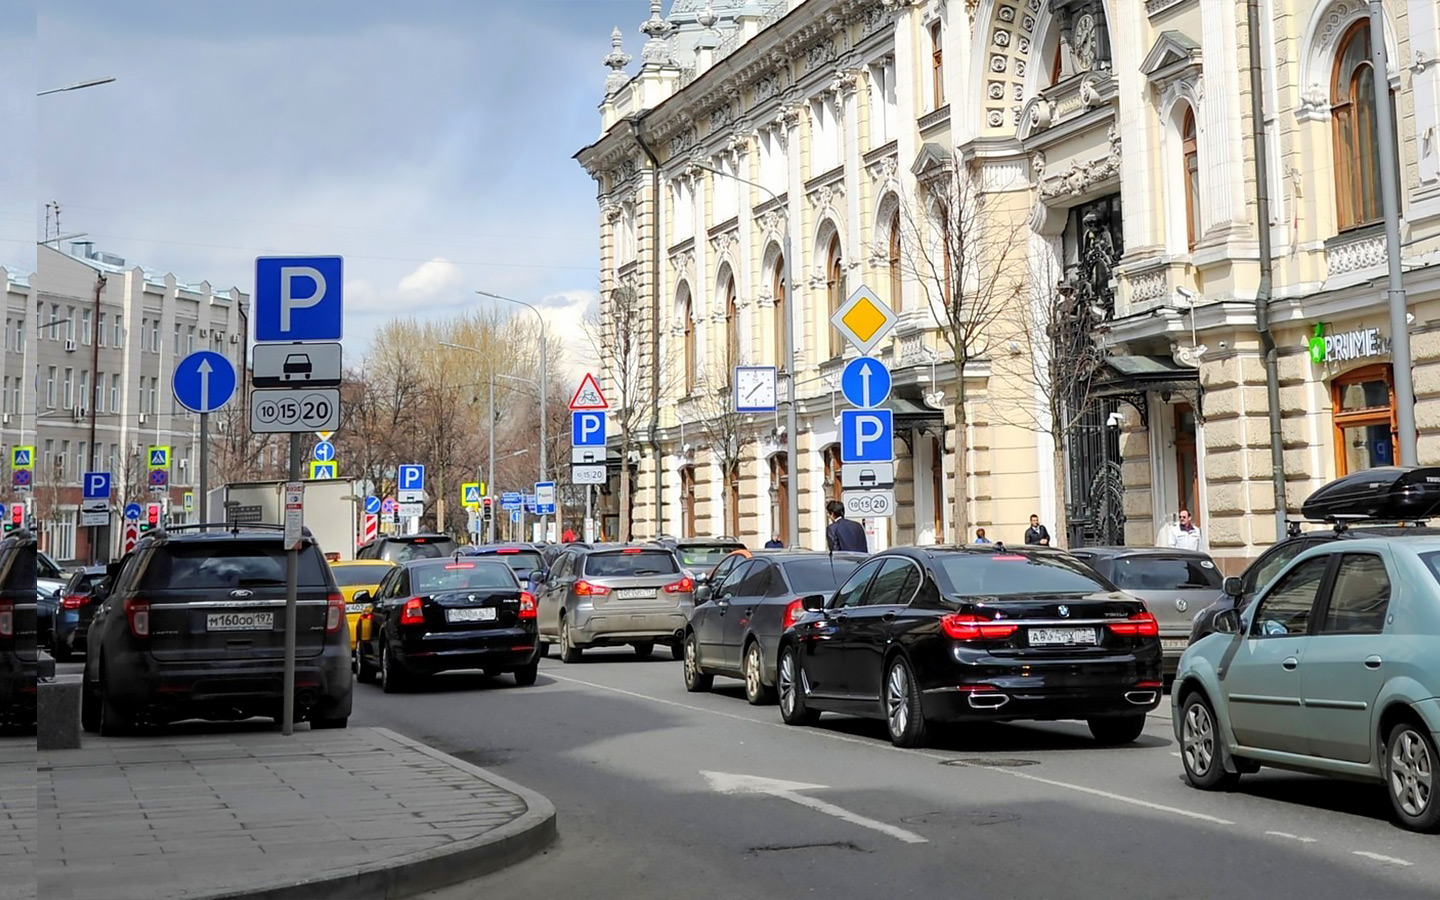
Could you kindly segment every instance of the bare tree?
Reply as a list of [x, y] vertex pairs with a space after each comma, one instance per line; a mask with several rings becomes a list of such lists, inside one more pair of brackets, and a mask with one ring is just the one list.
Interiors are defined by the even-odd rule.
[[652, 380], [644, 362], [650, 357], [646, 343], [649, 327], [649, 311], [642, 297], [632, 285], [620, 284], [604, 299], [596, 316], [587, 323], [587, 334], [599, 360], [604, 389], [611, 391], [609, 420], [617, 431], [621, 463], [620, 472], [619, 539], [628, 541], [632, 536], [633, 488], [629, 459], [631, 454], [639, 445], [639, 433], [648, 420], [648, 408], [652, 399]]
[[953, 520], [954, 540], [962, 543], [970, 525], [968, 484], [969, 431], [968, 390], [964, 376], [967, 365], [987, 357], [990, 349], [1009, 330], [999, 326], [1016, 315], [1026, 294], [1025, 260], [1027, 247], [1021, 223], [987, 207], [987, 196], [958, 151], [934, 175], [921, 178], [920, 195], [901, 207], [900, 228], [901, 265], [907, 276], [918, 282], [950, 353], [954, 384], [952, 407], [954, 422]]
[[[732, 476], [743, 457], [744, 447], [756, 438], [753, 415], [735, 411], [733, 385], [729, 382], [734, 373], [712, 367], [702, 373], [692, 400], [692, 408], [698, 417], [697, 426], [711, 452], [711, 457], [719, 471], [728, 497]], [[723, 534], [739, 535], [740, 522], [731, 520], [730, 502], [723, 503], [726, 520], [723, 524]]]

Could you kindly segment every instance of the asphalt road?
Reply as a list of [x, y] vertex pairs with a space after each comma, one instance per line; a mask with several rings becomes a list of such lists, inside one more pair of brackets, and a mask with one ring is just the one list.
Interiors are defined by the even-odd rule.
[[718, 897], [1097, 897], [1356, 898], [1440, 896], [1440, 842], [1393, 827], [1381, 789], [1265, 770], [1244, 780], [1236, 793], [1207, 795], [1184, 784], [1165, 705], [1133, 747], [1100, 748], [1081, 722], [944, 729], [924, 751], [898, 750], [887, 743], [882, 724], [826, 714], [817, 728], [784, 727], [775, 708], [747, 706], [739, 683], [718, 678], [714, 694], [686, 694], [679, 663], [659, 657], [643, 662], [619, 649], [588, 652], [578, 666], [547, 659], [533, 688], [465, 673], [442, 676], [417, 694], [385, 696], [377, 687], [359, 685], [353, 723], [389, 727], [541, 791], [558, 807], [560, 839], [548, 852], [499, 874], [427, 896], [429, 900], [532, 898], [537, 896]]

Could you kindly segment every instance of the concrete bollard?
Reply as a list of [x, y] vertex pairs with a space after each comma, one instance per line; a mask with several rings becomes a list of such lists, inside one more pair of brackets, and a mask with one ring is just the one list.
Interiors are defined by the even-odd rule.
[[79, 680], [63, 682], [42, 682], [37, 685], [37, 750], [54, 750], [79, 749], [81, 745], [80, 708], [82, 686]]

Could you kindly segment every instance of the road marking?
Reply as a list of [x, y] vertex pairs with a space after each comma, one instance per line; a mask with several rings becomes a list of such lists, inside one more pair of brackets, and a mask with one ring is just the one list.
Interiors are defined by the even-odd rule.
[[1273, 836], [1292, 840], [1304, 843], [1316, 843], [1317, 839], [1299, 836], [1287, 832], [1275, 831], [1266, 831], [1265, 834], [1269, 836]]
[[[547, 670], [547, 675], [559, 680], [661, 704], [747, 722], [753, 724], [783, 729], [791, 732], [816, 736], [876, 749], [901, 752], [939, 761], [951, 759], [953, 755], [940, 755], [917, 750], [889, 746], [870, 740], [860, 739], [812, 728], [797, 728], [778, 722], [766, 722], [745, 716], [728, 713], [556, 674]], [[1021, 779], [1100, 797], [1122, 803], [1186, 818], [1233, 827], [1235, 822], [1217, 817], [1126, 796], [1094, 788], [1049, 779], [1010, 769], [979, 765], [971, 765], [966, 768], [980, 769]]]
[[907, 843], [928, 843], [926, 839], [914, 833], [883, 822], [859, 815], [836, 805], [798, 793], [805, 790], [822, 790], [828, 788], [823, 785], [793, 782], [748, 775], [703, 771], [700, 771], [716, 792], [728, 794], [763, 794], [781, 798], [862, 827], [877, 831]]
[[1410, 867], [1413, 865], [1410, 861], [1366, 851], [1352, 851], [1353, 855], [1356, 855], [1379, 862], [1404, 867]]

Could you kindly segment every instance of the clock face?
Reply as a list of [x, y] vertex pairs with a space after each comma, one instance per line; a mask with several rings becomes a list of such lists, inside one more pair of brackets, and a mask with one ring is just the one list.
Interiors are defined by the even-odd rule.
[[773, 369], [742, 369], [737, 375], [737, 407], [742, 408], [773, 407], [775, 403], [776, 391], [775, 373]]
[[1077, 18], [1073, 29], [1072, 52], [1080, 68], [1087, 70], [1093, 65], [1095, 56], [1096, 20], [1092, 13], [1085, 13]]

